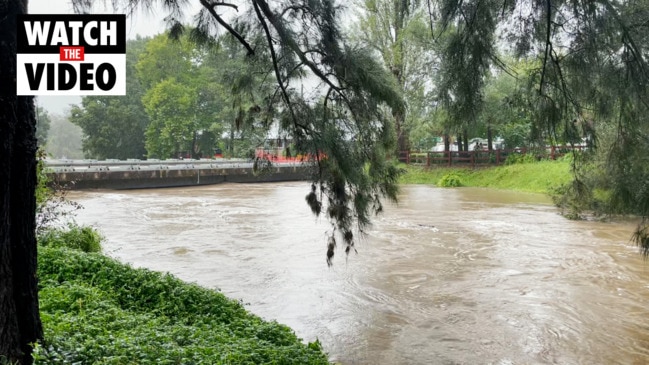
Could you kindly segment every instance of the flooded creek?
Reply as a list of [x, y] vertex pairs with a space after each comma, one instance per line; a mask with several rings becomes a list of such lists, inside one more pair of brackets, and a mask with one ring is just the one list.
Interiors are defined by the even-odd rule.
[[281, 183], [277, 184], [234, 184], [154, 190], [74, 192], [69, 196], [86, 207], [77, 214], [78, 223], [96, 225], [105, 237], [104, 253], [133, 265], [172, 273], [181, 279], [219, 290], [233, 299], [240, 299], [250, 311], [262, 317], [289, 325], [305, 342], [319, 339], [332, 361], [347, 364], [649, 364], [649, 266], [629, 240], [634, 224], [571, 221], [561, 217], [545, 196], [480, 189], [443, 189], [427, 186], [403, 186], [399, 205], [387, 205], [384, 213], [377, 217], [367, 236], [357, 243], [358, 254], [345, 255], [338, 249], [331, 269], [325, 263], [327, 220], [314, 218], [304, 199], [310, 187], [305, 183]]

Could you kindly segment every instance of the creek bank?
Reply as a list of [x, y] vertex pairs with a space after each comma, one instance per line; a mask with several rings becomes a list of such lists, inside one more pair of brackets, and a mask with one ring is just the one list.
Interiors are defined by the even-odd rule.
[[471, 187], [480, 187], [536, 193], [550, 193], [554, 189], [571, 181], [570, 164], [569, 160], [559, 160], [555, 161], [545, 160], [532, 163], [522, 163], [500, 166], [475, 169], [452, 167], [437, 167], [429, 168], [414, 166], [405, 166], [406, 172], [400, 179], [401, 184], [426, 184], [439, 186], [440, 181], [445, 177], [453, 175], [459, 179], [460, 186]]
[[41, 315], [46, 340], [35, 349], [35, 359], [38, 364], [80, 363], [95, 364], [176, 364], [180, 363], [237, 364], [328, 364], [327, 356], [323, 353], [318, 341], [304, 345], [288, 326], [263, 320], [247, 311], [242, 303], [228, 298], [219, 292], [181, 281], [171, 275], [144, 269], [136, 269], [96, 252], [85, 252], [64, 247], [40, 246], [38, 265]]

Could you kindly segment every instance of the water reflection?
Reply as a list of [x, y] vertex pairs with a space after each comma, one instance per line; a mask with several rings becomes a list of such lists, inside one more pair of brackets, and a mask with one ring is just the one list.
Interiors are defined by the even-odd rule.
[[74, 193], [74, 197], [85, 206], [78, 221], [98, 225], [106, 237], [105, 251], [121, 260], [160, 271], [169, 271], [185, 280], [220, 289], [230, 297], [242, 299], [253, 313], [289, 325], [306, 341], [320, 340], [334, 361], [349, 364], [533, 364], [540, 363], [579, 364], [605, 363], [642, 364], [649, 360], [649, 319], [645, 307], [649, 299], [647, 267], [628, 240], [633, 225], [622, 223], [573, 222], [560, 217], [544, 196], [479, 189], [441, 189], [425, 186], [405, 186], [399, 206], [390, 206], [358, 245], [359, 254], [346, 257], [338, 251], [333, 268], [328, 269], [324, 261], [327, 221], [314, 219], [304, 201], [309, 186], [302, 183], [226, 185], [180, 189]]

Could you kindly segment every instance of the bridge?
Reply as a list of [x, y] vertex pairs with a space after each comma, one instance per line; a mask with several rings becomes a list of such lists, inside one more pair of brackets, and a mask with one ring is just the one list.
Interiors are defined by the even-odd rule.
[[175, 187], [216, 184], [225, 182], [242, 183], [292, 181], [308, 180], [312, 168], [307, 164], [296, 161], [286, 161], [274, 162], [269, 166], [255, 170], [253, 163], [248, 160], [236, 159], [168, 160], [51, 160], [45, 160], [46, 174], [52, 183], [74, 189], [130, 189]]

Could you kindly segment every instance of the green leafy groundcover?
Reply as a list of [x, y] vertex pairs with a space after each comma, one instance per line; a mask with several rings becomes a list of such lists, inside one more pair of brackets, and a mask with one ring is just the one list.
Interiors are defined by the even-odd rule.
[[[405, 166], [406, 173], [401, 176], [400, 183], [405, 184], [429, 184], [448, 187], [452, 186], [481, 187], [539, 193], [552, 193], [556, 188], [572, 181], [571, 164], [567, 157], [556, 161], [544, 160], [527, 164], [525, 159], [520, 159], [515, 163], [503, 166], [475, 169], [457, 167], [449, 168], [443, 167], [425, 168], [414, 166]], [[459, 183], [459, 185], [450, 185], [450, 183]]]
[[39, 252], [40, 305], [45, 335], [45, 342], [36, 346], [35, 357], [37, 364], [242, 364], [328, 364], [327, 358], [317, 342], [304, 345], [288, 327], [272, 322], [267, 322], [247, 312], [239, 302], [227, 298], [218, 292], [183, 282], [168, 274], [163, 274], [144, 269], [135, 269], [98, 253], [87, 253], [67, 248], [40, 246]]

